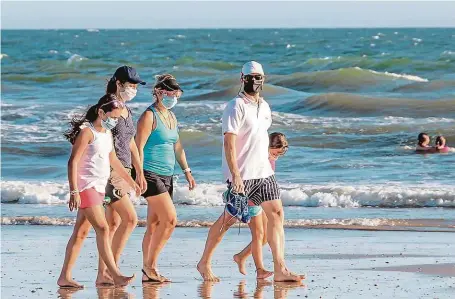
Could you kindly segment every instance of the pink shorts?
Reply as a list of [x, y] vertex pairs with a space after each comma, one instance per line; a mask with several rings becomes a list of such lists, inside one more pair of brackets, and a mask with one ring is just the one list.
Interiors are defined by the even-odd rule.
[[104, 199], [105, 193], [100, 193], [93, 188], [90, 188], [83, 191], [79, 194], [81, 199], [81, 202], [80, 209], [87, 208], [102, 204]]

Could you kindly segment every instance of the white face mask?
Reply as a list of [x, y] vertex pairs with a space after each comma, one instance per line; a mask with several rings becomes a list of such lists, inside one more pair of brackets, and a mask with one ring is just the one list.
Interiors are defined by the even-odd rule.
[[122, 91], [120, 91], [120, 95], [121, 97], [125, 102], [130, 101], [135, 97], [137, 93], [137, 89], [135, 89], [131, 87], [127, 87]]
[[163, 96], [162, 102], [161, 102], [164, 107], [169, 110], [173, 108], [177, 103], [178, 102], [178, 98], [175, 96]]

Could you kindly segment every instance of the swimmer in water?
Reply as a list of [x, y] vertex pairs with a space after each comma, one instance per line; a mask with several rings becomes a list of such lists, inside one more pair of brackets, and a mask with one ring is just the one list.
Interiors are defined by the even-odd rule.
[[437, 136], [436, 140], [435, 141], [435, 147], [434, 147], [438, 153], [446, 153], [448, 152], [450, 148], [447, 146], [446, 145], [446, 141], [445, 137], [441, 136]]
[[428, 144], [430, 144], [430, 138], [428, 134], [423, 132], [418, 135], [418, 143], [416, 147], [416, 152], [420, 152], [420, 153], [424, 152], [426, 153], [431, 152], [435, 152], [435, 148], [434, 148]]

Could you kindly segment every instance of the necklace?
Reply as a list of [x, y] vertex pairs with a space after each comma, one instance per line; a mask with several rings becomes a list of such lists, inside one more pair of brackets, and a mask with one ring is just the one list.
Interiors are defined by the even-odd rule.
[[169, 112], [167, 113], [167, 117], [165, 117], [163, 113], [158, 109], [157, 109], [159, 113], [165, 121], [165, 122], [169, 129], [173, 128], [172, 127], [172, 125], [171, 120], [169, 116]]

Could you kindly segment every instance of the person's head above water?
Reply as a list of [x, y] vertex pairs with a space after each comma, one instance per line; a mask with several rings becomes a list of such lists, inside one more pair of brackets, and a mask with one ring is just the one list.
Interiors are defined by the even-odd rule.
[[107, 93], [115, 94], [118, 98], [124, 102], [130, 101], [136, 96], [138, 84], [144, 85], [147, 83], [141, 79], [135, 69], [129, 66], [121, 66], [116, 70], [114, 74], [108, 82], [106, 92]]
[[177, 103], [179, 99], [183, 92], [175, 77], [170, 74], [163, 74], [155, 76], [156, 81], [153, 90], [153, 96], [155, 101], [155, 105], [157, 105], [169, 110], [173, 108]]
[[255, 61], [251, 61], [244, 64], [242, 68], [241, 77], [241, 84], [242, 82], [244, 92], [251, 95], [256, 95], [262, 90], [265, 78], [265, 75], [263, 70], [262, 65]]
[[107, 94], [99, 99], [98, 103], [90, 107], [85, 114], [79, 116], [75, 116], [70, 122], [70, 129], [64, 133], [64, 137], [73, 144], [76, 140], [77, 136], [81, 130], [81, 126], [86, 122], [93, 123], [98, 119], [100, 119], [102, 127], [109, 130], [113, 129], [116, 125], [120, 116], [121, 116], [121, 112], [124, 107], [124, 103], [117, 98], [114, 94]]
[[435, 142], [435, 146], [439, 148], [442, 148], [446, 146], [446, 141], [445, 137], [441, 136], [437, 136]]
[[276, 132], [269, 134], [269, 157], [273, 160], [277, 160], [278, 158], [286, 153], [288, 149], [288, 142], [285, 135], [282, 133]]
[[428, 146], [430, 142], [430, 138], [428, 134], [423, 132], [418, 135], [418, 145], [423, 147]]

